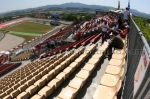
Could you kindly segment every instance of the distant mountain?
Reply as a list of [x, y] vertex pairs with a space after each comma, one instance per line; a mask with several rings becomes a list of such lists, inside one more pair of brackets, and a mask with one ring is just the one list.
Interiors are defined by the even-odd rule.
[[[95, 10], [108, 11], [116, 8], [108, 6], [94, 5], [90, 5], [79, 3], [63, 3], [65, 4], [55, 5], [49, 5], [35, 8], [31, 8], [17, 11], [9, 12], [10, 13], [5, 13], [5, 15], [9, 15], [9, 14], [13, 13], [14, 16], [16, 13], [20, 13], [18, 14], [25, 12], [29, 12], [44, 11], [54, 9], [73, 9], [88, 10], [89, 9], [94, 11]], [[150, 20], [150, 14], [143, 13], [133, 9], [131, 9], [131, 13], [132, 11], [133, 15], [137, 16], [146, 17], [144, 18], [149, 18]]]
[[150, 14], [145, 13], [132, 9], [131, 8], [131, 13], [132, 11], [133, 15], [142, 17], [150, 19]]
[[57, 8], [63, 8], [61, 9], [72, 8], [82, 9], [86, 8], [94, 10], [99, 9], [106, 11], [109, 11], [110, 9], [114, 9], [114, 7], [105, 6], [97, 5], [90, 5], [79, 3], [63, 3], [65, 4], [55, 5], [49, 5], [41, 7], [38, 8], [42, 8], [46, 9]]

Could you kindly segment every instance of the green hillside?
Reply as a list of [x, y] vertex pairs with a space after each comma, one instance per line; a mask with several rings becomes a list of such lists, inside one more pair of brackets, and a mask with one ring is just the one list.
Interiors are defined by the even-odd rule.
[[144, 35], [148, 41], [150, 45], [150, 23], [147, 22], [149, 21], [145, 18], [139, 17], [134, 17], [134, 19], [136, 23], [144, 34]]

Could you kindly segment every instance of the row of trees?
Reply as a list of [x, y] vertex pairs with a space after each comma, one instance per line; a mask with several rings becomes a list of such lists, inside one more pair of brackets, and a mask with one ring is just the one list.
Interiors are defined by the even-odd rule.
[[68, 14], [63, 14], [61, 18], [62, 20], [69, 21], [74, 21], [76, 23], [83, 21], [85, 21], [89, 20], [95, 16], [94, 14], [89, 14], [91, 13], [87, 14], [89, 13], [83, 13], [79, 14], [81, 13], [75, 14], [70, 14], [72, 13]]
[[147, 39], [150, 45], [150, 22], [149, 24], [148, 19], [140, 17], [134, 17], [134, 19], [136, 23], [144, 34]]

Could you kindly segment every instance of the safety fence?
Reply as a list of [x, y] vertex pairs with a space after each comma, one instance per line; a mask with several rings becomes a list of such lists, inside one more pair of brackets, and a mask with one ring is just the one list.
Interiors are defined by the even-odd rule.
[[130, 30], [128, 36], [128, 43], [127, 60], [126, 75], [124, 80], [124, 84], [122, 94], [122, 99], [150, 99], [150, 48], [145, 38], [139, 28], [134, 21], [131, 15], [130, 26]]

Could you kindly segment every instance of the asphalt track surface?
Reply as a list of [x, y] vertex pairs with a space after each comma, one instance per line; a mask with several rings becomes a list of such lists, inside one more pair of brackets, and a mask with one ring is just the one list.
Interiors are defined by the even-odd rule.
[[25, 39], [20, 37], [9, 34], [5, 34], [5, 36], [0, 42], [0, 51], [6, 51], [11, 49], [15, 47], [24, 42]]

